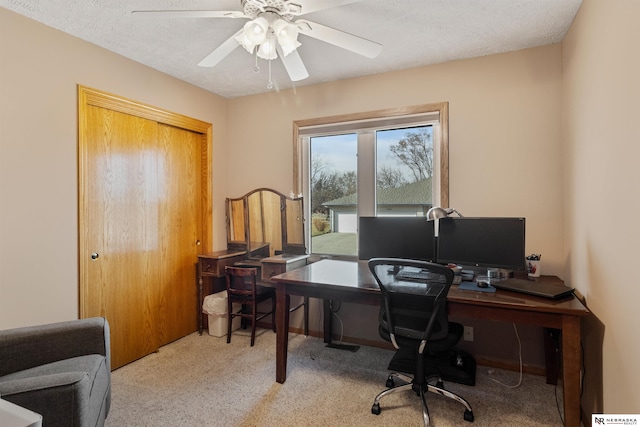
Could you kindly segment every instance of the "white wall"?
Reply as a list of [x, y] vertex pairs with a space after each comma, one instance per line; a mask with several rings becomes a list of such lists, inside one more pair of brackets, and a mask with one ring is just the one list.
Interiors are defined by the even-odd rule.
[[640, 2], [633, 0], [585, 0], [563, 44], [563, 167], [565, 174], [565, 223], [567, 280], [583, 294], [593, 315], [584, 324], [583, 342], [585, 347], [586, 387], [583, 409], [589, 413], [640, 413], [640, 366], [640, 337], [635, 317], [640, 299], [640, 287], [634, 269], [640, 250], [640, 199], [637, 192], [640, 179], [640, 124], [638, 103], [640, 99], [640, 57], [639, 53], [640, 29], [637, 22], [640, 15]]
[[78, 318], [77, 115], [77, 85], [81, 84], [202, 120], [213, 124], [213, 157], [214, 239], [220, 249], [225, 247], [223, 200], [226, 195], [226, 103], [224, 99], [158, 72], [93, 45], [0, 8], [0, 329]]

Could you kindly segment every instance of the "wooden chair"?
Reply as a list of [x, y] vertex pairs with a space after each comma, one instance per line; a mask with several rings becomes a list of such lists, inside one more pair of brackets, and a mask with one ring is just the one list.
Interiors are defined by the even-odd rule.
[[[309, 335], [309, 296], [304, 296], [299, 304], [294, 306], [290, 308], [290, 314], [297, 310], [301, 308], [303, 309], [304, 329], [304, 335], [307, 336]], [[245, 260], [234, 263], [233, 267], [252, 268], [256, 268], [258, 276], [262, 277], [261, 272], [262, 265], [260, 261], [250, 260]]]
[[[228, 302], [228, 324], [227, 343], [230, 343], [232, 330], [232, 321], [236, 316], [251, 321], [251, 346], [253, 346], [255, 341], [256, 322], [271, 314], [272, 329], [275, 333], [275, 288], [257, 285], [257, 268], [248, 268], [225, 266]], [[267, 312], [258, 312], [258, 304], [271, 298], [271, 310]], [[233, 303], [241, 303], [241, 308], [237, 311], [233, 310]]]

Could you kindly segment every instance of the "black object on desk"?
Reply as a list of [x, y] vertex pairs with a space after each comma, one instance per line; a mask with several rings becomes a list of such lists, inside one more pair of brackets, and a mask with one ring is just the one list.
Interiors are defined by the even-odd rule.
[[402, 280], [419, 282], [423, 282], [437, 279], [438, 275], [433, 274], [433, 273], [416, 268], [403, 268], [397, 273], [396, 278], [398, 280]]
[[488, 293], [494, 293], [496, 292], [496, 288], [490, 284], [486, 287], [480, 287], [477, 282], [462, 281], [459, 286], [458, 289], [468, 291], [474, 291]]
[[574, 289], [563, 285], [516, 278], [507, 279], [493, 282], [492, 285], [497, 288], [548, 298], [557, 299], [565, 297], [573, 294]]
[[434, 221], [427, 221], [425, 217], [405, 217], [379, 216], [377, 217], [360, 217], [359, 221], [358, 244], [358, 251], [359, 259], [366, 260], [377, 257], [384, 257], [405, 258], [431, 261], [435, 261], [435, 234]]

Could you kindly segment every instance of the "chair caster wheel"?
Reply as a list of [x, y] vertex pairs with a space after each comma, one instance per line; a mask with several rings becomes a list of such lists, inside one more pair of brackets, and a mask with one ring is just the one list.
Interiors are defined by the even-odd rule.
[[473, 422], [474, 421], [474, 417], [473, 412], [469, 411], [470, 410], [465, 410], [464, 415], [464, 420], [469, 422]]
[[372, 414], [377, 415], [378, 415], [381, 413], [381, 409], [379, 404], [375, 403], [374, 403], [371, 409]]
[[394, 380], [392, 378], [388, 378], [386, 382], [386, 387], [389, 388], [393, 388], [394, 386]]

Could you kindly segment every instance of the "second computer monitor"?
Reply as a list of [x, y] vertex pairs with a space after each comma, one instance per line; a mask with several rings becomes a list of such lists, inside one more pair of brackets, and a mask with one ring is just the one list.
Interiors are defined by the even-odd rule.
[[465, 217], [463, 218], [444, 218], [439, 220], [439, 230], [437, 244], [437, 262], [443, 264], [452, 263], [464, 266], [497, 267], [513, 270], [523, 270], [525, 266], [525, 218], [491, 217], [475, 218]]
[[435, 261], [434, 221], [427, 221], [425, 217], [399, 217], [382, 216], [378, 217], [360, 217], [358, 235], [358, 249], [359, 259], [369, 259], [379, 257], [403, 258], [430, 261]]

